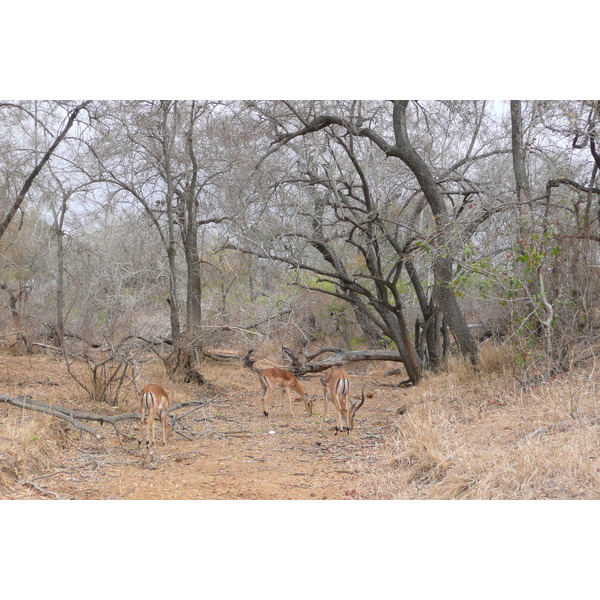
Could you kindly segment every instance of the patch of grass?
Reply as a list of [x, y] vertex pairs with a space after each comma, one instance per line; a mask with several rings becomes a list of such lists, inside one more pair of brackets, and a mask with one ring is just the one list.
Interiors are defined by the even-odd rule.
[[597, 499], [600, 495], [600, 408], [597, 403], [599, 378], [593, 364], [537, 387], [525, 387], [510, 376], [513, 366], [510, 354], [502, 349], [496, 349], [483, 357], [479, 372], [460, 360], [451, 362], [446, 372], [426, 376], [421, 384], [406, 393], [407, 411], [396, 419], [395, 430], [382, 446], [382, 460], [372, 468], [361, 495], [367, 497], [402, 499], [568, 499], [572, 498]]

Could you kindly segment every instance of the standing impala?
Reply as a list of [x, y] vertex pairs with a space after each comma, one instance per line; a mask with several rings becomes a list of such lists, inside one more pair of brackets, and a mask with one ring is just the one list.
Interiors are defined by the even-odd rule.
[[312, 416], [312, 402], [301, 384], [292, 373], [284, 369], [275, 367], [277, 368], [269, 368], [259, 371], [260, 381], [263, 391], [262, 403], [264, 416], [268, 417], [267, 402], [269, 398], [275, 389], [282, 389], [282, 396], [287, 394], [289, 404], [290, 412], [293, 416], [291, 391], [293, 390], [300, 396], [300, 400], [304, 402], [307, 416]]
[[321, 378], [324, 394], [324, 407], [323, 420], [325, 419], [329, 399], [333, 403], [337, 416], [336, 420], [335, 435], [340, 431], [345, 431], [349, 434], [354, 425], [354, 417], [356, 413], [365, 402], [364, 387], [363, 385], [362, 398], [357, 404], [352, 403], [350, 396], [350, 383], [347, 372], [342, 369], [333, 368], [326, 376]]
[[[154, 384], [149, 384], [144, 387], [141, 392], [141, 408], [140, 413], [141, 417], [140, 426], [140, 439], [138, 439], [138, 448], [146, 440], [146, 447], [149, 448], [148, 431], [151, 425], [152, 431], [152, 441], [154, 446], [156, 446], [154, 431], [154, 419], [157, 414], [161, 421], [164, 445], [166, 445], [171, 433], [171, 428], [168, 421], [167, 409], [169, 405], [169, 400], [167, 392], [160, 385]], [[144, 427], [145, 412], [148, 411], [148, 416]]]

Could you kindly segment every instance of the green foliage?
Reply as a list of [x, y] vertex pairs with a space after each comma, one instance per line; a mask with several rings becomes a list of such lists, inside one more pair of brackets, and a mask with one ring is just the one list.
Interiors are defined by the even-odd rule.
[[412, 288], [409, 280], [405, 278], [400, 278], [396, 284], [396, 289], [399, 295], [403, 296], [404, 295], [412, 291]]
[[492, 264], [491, 258], [478, 256], [475, 250], [469, 244], [465, 244], [463, 251], [464, 263], [459, 265], [451, 283], [454, 293], [459, 297], [463, 297], [467, 290], [476, 291], [485, 299], [491, 295], [495, 287], [495, 281], [501, 272], [502, 267]]
[[557, 239], [555, 227], [550, 224], [542, 234], [535, 233], [527, 240], [521, 239], [514, 260], [514, 265], [520, 265], [525, 275], [532, 277], [536, 276], [540, 269], [544, 267], [552, 267], [555, 260], [557, 260], [563, 248]]
[[355, 337], [350, 340], [350, 346], [351, 350], [364, 348], [366, 344], [366, 340], [364, 337], [358, 336], [359, 337]]
[[332, 282], [328, 281], [324, 281], [316, 276], [312, 278], [305, 279], [305, 283], [308, 287], [328, 293], [332, 293], [335, 292], [335, 286]]

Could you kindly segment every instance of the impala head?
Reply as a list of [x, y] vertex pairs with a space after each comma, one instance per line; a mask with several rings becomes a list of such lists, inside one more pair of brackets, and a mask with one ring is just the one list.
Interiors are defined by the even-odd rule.
[[354, 426], [354, 417], [357, 411], [361, 408], [365, 401], [365, 388], [367, 384], [366, 382], [362, 388], [361, 396], [361, 400], [355, 403], [350, 400], [350, 406], [348, 407], [347, 418], [347, 422], [343, 428], [349, 435]]
[[298, 400], [299, 402], [301, 400], [304, 404], [307, 417], [308, 416], [312, 416], [313, 412], [313, 401], [306, 392], [302, 384], [296, 379], [295, 382], [294, 388], [296, 392], [300, 397]]
[[307, 416], [312, 416], [313, 412], [313, 407], [314, 399], [310, 398], [308, 393], [307, 392], [304, 396], [304, 400], [306, 412]]

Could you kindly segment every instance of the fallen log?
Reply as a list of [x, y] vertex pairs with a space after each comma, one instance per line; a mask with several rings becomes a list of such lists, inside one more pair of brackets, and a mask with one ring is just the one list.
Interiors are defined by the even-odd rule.
[[[321, 348], [307, 356], [308, 360], [303, 361], [288, 348], [282, 347], [283, 351], [290, 357], [292, 364], [288, 369], [297, 376], [301, 376], [310, 373], [318, 373], [333, 367], [342, 367], [352, 362], [367, 361], [384, 361], [403, 362], [399, 353], [391, 351], [379, 350], [368, 350], [350, 351], [332, 347]], [[329, 357], [312, 363], [313, 359], [326, 353], [330, 353]]]
[[[306, 360], [302, 360], [293, 352], [288, 348], [283, 345], [282, 350], [287, 354], [291, 361], [291, 365], [286, 368], [297, 376], [301, 376], [311, 373], [318, 373], [326, 370], [332, 367], [342, 367], [352, 362], [367, 361], [382, 361], [403, 362], [401, 356], [397, 352], [381, 350], [368, 350], [350, 351], [335, 347], [323, 347], [309, 354], [303, 347], [302, 352]], [[259, 359], [250, 357], [254, 350], [250, 349], [244, 356], [239, 356], [237, 360], [241, 360], [245, 366], [253, 370], [257, 370], [254, 365]], [[314, 358], [330, 352], [330, 356], [317, 362], [313, 362]]]
[[229, 362], [236, 361], [240, 360], [240, 356], [234, 353], [221, 352], [213, 350], [207, 349], [203, 349], [202, 353], [203, 357], [209, 358], [217, 362]]
[[76, 428], [86, 432], [100, 440], [99, 434], [93, 429], [89, 427], [70, 415], [67, 409], [57, 410], [62, 408], [32, 400], [31, 396], [21, 396], [16, 398], [3, 394], [0, 397], [0, 402], [4, 402], [22, 408], [36, 411], [51, 415], [66, 421]]
[[[116, 424], [123, 420], [140, 419], [140, 413], [125, 413], [114, 415], [104, 415], [76, 410], [71, 408], [66, 408], [59, 405], [49, 404], [34, 399], [29, 395], [25, 395], [15, 398], [5, 394], [0, 394], [0, 402], [4, 402], [24, 409], [38, 411], [66, 421], [76, 428], [86, 432], [100, 440], [98, 432], [80, 421], [84, 420], [98, 422], [102, 425], [107, 423], [112, 425], [120, 442], [121, 436]], [[168, 413], [190, 406], [200, 407], [218, 401], [216, 398], [208, 401], [192, 401], [180, 403], [168, 409]], [[173, 426], [192, 411], [181, 417], [173, 419]], [[175, 429], [174, 433], [178, 433], [187, 439], [191, 438]]]

